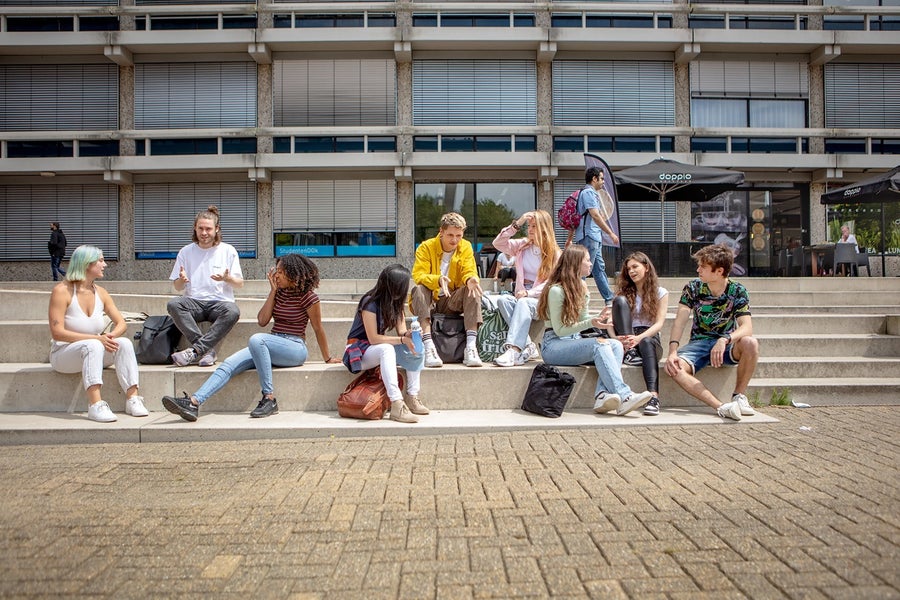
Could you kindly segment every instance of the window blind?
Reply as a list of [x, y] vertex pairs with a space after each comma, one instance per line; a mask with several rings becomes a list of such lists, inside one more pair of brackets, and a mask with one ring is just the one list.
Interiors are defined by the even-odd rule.
[[396, 64], [394, 60], [373, 59], [369, 60], [302, 60], [276, 61], [274, 68], [274, 121], [276, 126], [369, 126], [392, 125], [396, 124]]
[[0, 130], [9, 131], [97, 130], [118, 129], [118, 67], [113, 64], [78, 64], [72, 65], [0, 65]]
[[755, 97], [778, 98], [808, 98], [809, 93], [808, 72], [808, 64], [803, 62], [741, 61], [698, 60], [690, 63], [691, 97], [736, 97], [751, 98]]
[[841, 63], [825, 65], [825, 126], [845, 128], [900, 128], [900, 63], [869, 64]]
[[134, 231], [136, 252], [139, 257], [168, 256], [178, 252], [182, 246], [191, 243], [193, 223], [197, 213], [212, 205], [219, 207], [222, 241], [231, 244], [243, 255], [255, 256], [257, 245], [257, 211], [256, 184], [249, 182], [139, 184], [135, 185]]
[[524, 60], [415, 60], [412, 65], [413, 109], [413, 125], [536, 125], [536, 66], [534, 61]]
[[257, 83], [255, 62], [241, 63], [185, 63], [139, 64], [135, 66], [135, 127], [139, 129], [195, 128], [253, 127], [256, 123], [257, 107]]
[[50, 235], [49, 223], [57, 220], [67, 239], [67, 258], [78, 245], [87, 244], [102, 248], [106, 260], [118, 260], [118, 188], [113, 185], [98, 184], [94, 185], [20, 185], [0, 186], [0, 238], [4, 239], [0, 247], [0, 260], [49, 260], [47, 245]]
[[641, 126], [674, 126], [674, 76], [673, 63], [662, 61], [606, 61], [562, 60], [553, 62], [552, 71], [552, 119], [554, 125]]
[[273, 218], [275, 231], [395, 231], [397, 226], [396, 205], [396, 183], [392, 180], [312, 180], [308, 181], [276, 181], [273, 185]]

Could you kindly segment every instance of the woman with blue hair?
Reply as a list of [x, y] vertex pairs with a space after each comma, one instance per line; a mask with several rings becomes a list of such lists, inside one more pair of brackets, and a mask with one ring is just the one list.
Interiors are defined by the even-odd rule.
[[[49, 308], [49, 322], [52, 338], [50, 358], [51, 368], [60, 373], [81, 373], [89, 403], [88, 418], [100, 422], [110, 422], [118, 420], [106, 401], [101, 399], [102, 369], [114, 364], [119, 383], [126, 395], [125, 413], [136, 417], [149, 416], [142, 397], [138, 395], [138, 367], [132, 342], [126, 337], [120, 337], [127, 331], [127, 324], [107, 291], [93, 282], [103, 277], [106, 264], [101, 250], [93, 246], [81, 245], [73, 252], [65, 279], [52, 289]], [[106, 332], [104, 313], [112, 321], [112, 331]]]

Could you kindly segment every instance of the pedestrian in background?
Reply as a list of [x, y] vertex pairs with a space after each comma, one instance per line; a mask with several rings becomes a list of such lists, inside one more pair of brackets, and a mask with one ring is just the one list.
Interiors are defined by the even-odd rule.
[[65, 277], [66, 271], [61, 268], [62, 259], [64, 258], [67, 245], [67, 239], [58, 222], [50, 222], [51, 234], [48, 243], [48, 249], [51, 259], [51, 272], [53, 281], [59, 281], [61, 277]]

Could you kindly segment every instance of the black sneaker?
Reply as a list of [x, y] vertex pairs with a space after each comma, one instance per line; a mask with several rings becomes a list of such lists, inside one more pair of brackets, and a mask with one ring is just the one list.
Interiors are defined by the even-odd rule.
[[643, 415], [650, 416], [657, 416], [660, 412], [660, 403], [658, 397], [652, 397], [643, 408]]
[[170, 412], [179, 416], [185, 420], [192, 422], [196, 421], [198, 417], [199, 406], [192, 403], [189, 396], [183, 391], [183, 397], [179, 398], [165, 395], [162, 399], [163, 406]]
[[263, 397], [259, 402], [257, 406], [249, 415], [253, 418], [262, 418], [278, 413], [278, 409], [277, 400], [274, 398], [267, 398]]
[[623, 361], [624, 365], [635, 366], [641, 366], [643, 363], [642, 358], [636, 349], [632, 348], [625, 353]]

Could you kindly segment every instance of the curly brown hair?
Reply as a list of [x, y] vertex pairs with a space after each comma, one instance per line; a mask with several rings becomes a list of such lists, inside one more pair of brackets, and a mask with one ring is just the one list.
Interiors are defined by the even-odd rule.
[[290, 253], [279, 257], [276, 261], [276, 267], [280, 266], [283, 271], [285, 276], [291, 283], [293, 288], [300, 294], [304, 294], [315, 289], [319, 286], [320, 281], [318, 269], [314, 262], [304, 255], [295, 253]]
[[[618, 293], [626, 299], [633, 314], [635, 307], [636, 297], [640, 295], [642, 299], [640, 315], [647, 321], [655, 321], [659, 304], [658, 289], [659, 285], [657, 272], [650, 258], [644, 252], [633, 252], [624, 259], [622, 268], [617, 278], [616, 284]], [[635, 261], [643, 265], [646, 269], [646, 274], [638, 287], [628, 274], [628, 261]]]
[[563, 250], [556, 267], [550, 275], [538, 302], [537, 313], [539, 319], [549, 320], [548, 299], [548, 291], [552, 285], [559, 285], [563, 290], [565, 299], [563, 307], [562, 321], [564, 325], [571, 325], [577, 322], [585, 303], [586, 287], [581, 275], [581, 267], [588, 252], [586, 248], [576, 243]]

